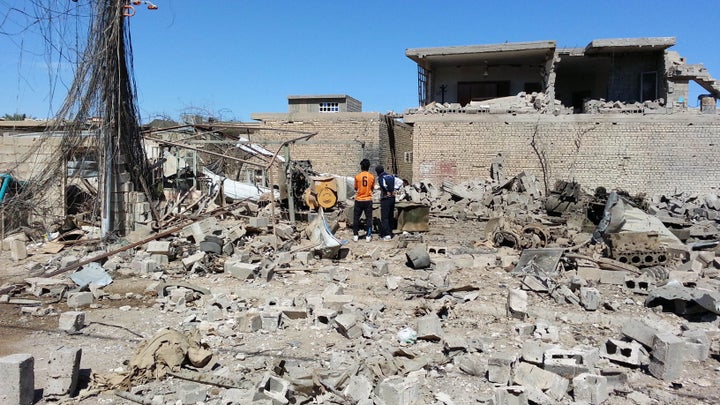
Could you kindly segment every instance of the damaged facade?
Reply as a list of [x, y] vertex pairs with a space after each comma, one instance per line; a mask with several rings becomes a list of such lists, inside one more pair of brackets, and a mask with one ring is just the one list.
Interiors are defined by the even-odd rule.
[[[715, 163], [720, 136], [720, 120], [714, 107], [720, 92], [720, 86], [701, 64], [689, 64], [675, 52], [668, 50], [675, 42], [675, 38], [649, 38], [593, 40], [586, 48], [557, 48], [554, 41], [434, 48], [407, 49], [406, 55], [418, 64], [418, 90], [420, 107], [407, 110], [402, 119], [413, 126], [413, 181], [436, 182], [449, 178], [457, 180], [486, 176], [488, 168], [499, 152], [503, 155], [505, 169], [512, 173], [526, 172], [541, 173], [547, 190], [556, 180], [576, 180], [589, 187], [608, 186], [650, 193], [672, 192], [679, 183], [689, 192], [707, 192], [717, 186], [711, 179], [719, 174]], [[688, 81], [695, 81], [707, 91], [700, 110], [688, 108]]]

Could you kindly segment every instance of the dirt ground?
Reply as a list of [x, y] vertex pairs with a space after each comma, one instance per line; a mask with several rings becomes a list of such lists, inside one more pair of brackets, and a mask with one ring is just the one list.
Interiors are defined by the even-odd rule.
[[[27, 353], [34, 355], [37, 404], [56, 403], [41, 396], [47, 377], [47, 362], [52, 352], [62, 346], [82, 348], [80, 397], [62, 399], [60, 403], [103, 404], [134, 403], [107, 391], [86, 395], [93, 375], [106, 375], [124, 370], [139, 345], [162, 328], [197, 329], [214, 356], [201, 372], [224, 376], [239, 382], [239, 389], [250, 394], [266, 372], [277, 369], [280, 364], [333, 375], [358, 365], [362, 370], [383, 356], [402, 357], [404, 370], [397, 371], [400, 376], [417, 369], [424, 370], [416, 399], [417, 404], [467, 404], [490, 403], [496, 384], [489, 383], [482, 370], [472, 375], [461, 359], [446, 354], [442, 341], [399, 342], [396, 335], [405, 327], [416, 327], [418, 317], [435, 313], [441, 318], [443, 335], [461, 337], [482, 348], [473, 354], [480, 365], [499, 352], [522, 353], [522, 343], [535, 337], [522, 333], [524, 326], [545, 322], [557, 327], [558, 337], [554, 343], [564, 348], [601, 345], [609, 338], [621, 339], [621, 326], [628, 320], [651, 319], [668, 324], [676, 334], [685, 329], [701, 328], [718, 335], [718, 321], [690, 322], [674, 314], [644, 307], [642, 295], [634, 295], [620, 286], [598, 285], [603, 301], [613, 303], [588, 312], [578, 305], [556, 303], [549, 295], [529, 292], [528, 319], [523, 321], [506, 316], [507, 291], [520, 287], [520, 279], [499, 265], [451, 267], [447, 275], [450, 286], [473, 286], [468, 290], [435, 298], [419, 297], [409, 293], [409, 287], [433, 278], [432, 271], [414, 270], [406, 265], [405, 247], [398, 236], [391, 241], [351, 242], [351, 231], [341, 226], [335, 236], [348, 240], [349, 255], [341, 260], [315, 260], [303, 269], [277, 272], [271, 280], [240, 281], [226, 273], [191, 273], [181, 270], [178, 260], [171, 262], [161, 276], [166, 282], [180, 281], [211, 290], [213, 299], [205, 297], [187, 304], [187, 308], [172, 308], [151, 289], [156, 282], [152, 277], [112, 272], [113, 282], [103, 289], [107, 295], [85, 310], [87, 326], [75, 335], [58, 330], [59, 314], [70, 309], [64, 299], [20, 295], [42, 301], [42, 311], [33, 314], [19, 305], [0, 303], [0, 355]], [[707, 404], [720, 403], [720, 393], [716, 386], [720, 372], [720, 363], [716, 356], [702, 362], [687, 362], [681, 377], [673, 381], [658, 380], [641, 368], [622, 367], [606, 361], [603, 368], [615, 370], [627, 377], [604, 403], [611, 404]], [[282, 327], [275, 331], [240, 332], [237, 327], [238, 317], [247, 310], [276, 304], [300, 306], [310, 296], [319, 294], [332, 285], [342, 294], [353, 296], [353, 305], [365, 310], [368, 337], [346, 338], [331, 326], [315, 323], [308, 319], [284, 319]], [[490, 248], [484, 240], [483, 222], [431, 217], [430, 232], [416, 235], [430, 246], [441, 247], [440, 253], [430, 253], [435, 264], [451, 262], [461, 253], [517, 257], [519, 250]], [[56, 255], [38, 254], [14, 263], [6, 250], [0, 255], [0, 284], [18, 282], [29, 276], [31, 262], [44, 264], [59, 256], [73, 254], [81, 257], [88, 252], [86, 247], [67, 248]], [[153, 403], [178, 403], [178, 393], [190, 382], [171, 376], [157, 381], [140, 382], [129, 390]], [[226, 388], [209, 385], [205, 404], [229, 403]], [[307, 403], [354, 403], [326, 391], [314, 394]], [[208, 308], [222, 299], [229, 301], [221, 320], [208, 320]], [[378, 275], [372, 268], [379, 258], [388, 262], [389, 275]], [[572, 403], [570, 393], [560, 403]], [[124, 263], [130, 268], [131, 251]], [[388, 286], [397, 281], [398, 288]]]

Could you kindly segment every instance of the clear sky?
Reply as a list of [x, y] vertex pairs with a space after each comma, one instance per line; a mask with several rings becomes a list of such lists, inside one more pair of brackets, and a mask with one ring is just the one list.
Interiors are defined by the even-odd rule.
[[[720, 46], [716, 29], [720, 16], [720, 1], [615, 0], [601, 1], [573, 0], [435, 1], [395, 1], [391, 0], [333, 1], [153, 0], [159, 9], [151, 11], [140, 5], [130, 23], [139, 105], [143, 123], [159, 117], [176, 119], [185, 112], [214, 116], [224, 120], [250, 121], [251, 112], [287, 112], [287, 96], [309, 94], [347, 94], [363, 102], [363, 111], [400, 112], [417, 105], [417, 66], [403, 54], [406, 48], [450, 46], [548, 40], [556, 40], [559, 47], [585, 47], [592, 39], [657, 36], [674, 36], [678, 42], [673, 48], [690, 63], [703, 63], [714, 77], [720, 78]], [[63, 14], [53, 16], [54, 30], [44, 21], [35, 21], [35, 15], [50, 15], [44, 7], [65, 10], [88, 4], [89, 0], [0, 0], [0, 114], [24, 113], [41, 119], [52, 115], [62, 102], [70, 79], [70, 68], [60, 55], [70, 55], [85, 32], [84, 20]], [[702, 89], [691, 87], [691, 107]], [[49, 37], [62, 45], [50, 47], [44, 39]]]

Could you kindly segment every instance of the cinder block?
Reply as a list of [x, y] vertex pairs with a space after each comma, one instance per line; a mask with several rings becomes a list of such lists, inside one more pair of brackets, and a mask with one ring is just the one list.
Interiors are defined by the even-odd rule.
[[523, 344], [522, 351], [522, 361], [529, 362], [538, 365], [542, 364], [543, 362], [544, 353], [549, 349], [558, 347], [556, 345], [535, 340], [526, 340]]
[[684, 359], [687, 361], [696, 361], [701, 362], [709, 358], [710, 351], [710, 340], [709, 340], [706, 332], [701, 330], [693, 330], [683, 333], [682, 338], [685, 343], [685, 355]]
[[599, 268], [595, 267], [579, 266], [577, 270], [577, 275], [586, 281], [599, 282], [601, 278], [601, 271]]
[[670, 333], [657, 333], [653, 340], [650, 363], [648, 369], [651, 375], [664, 380], [670, 380], [678, 378], [682, 372], [685, 353], [685, 343], [681, 338]]
[[249, 224], [247, 224], [251, 227], [258, 228], [267, 228], [270, 224], [269, 218], [265, 217], [253, 217], [249, 218]]
[[527, 312], [528, 298], [527, 292], [523, 290], [519, 289], [511, 289], [508, 293], [506, 310], [507, 308], [507, 316], [512, 317], [523, 320], [528, 316]]
[[74, 396], [77, 388], [81, 359], [82, 350], [80, 348], [62, 347], [53, 352], [48, 363], [47, 379], [43, 394], [46, 396]]
[[249, 279], [254, 278], [257, 271], [259, 271], [259, 265], [255, 264], [246, 263], [239, 261], [234, 260], [232, 261], [226, 261], [224, 264], [224, 271], [230, 275], [241, 280], [245, 280]]
[[85, 312], [79, 311], [68, 311], [62, 313], [59, 318], [59, 329], [65, 331], [69, 333], [75, 333], [81, 330], [85, 325]]
[[13, 239], [9, 242], [11, 255], [12, 260], [17, 261], [25, 259], [28, 256], [25, 242], [19, 239]]
[[556, 401], [560, 401], [564, 397], [569, 385], [569, 380], [557, 374], [542, 369], [529, 363], [522, 362], [517, 365], [514, 372], [513, 383], [527, 387], [532, 387], [543, 392]]
[[279, 377], [273, 375], [269, 373], [265, 373], [264, 377], [258, 385], [253, 400], [271, 399], [275, 403], [284, 404], [288, 403], [287, 397], [290, 386], [289, 382]]
[[385, 404], [408, 405], [414, 404], [420, 396], [420, 391], [421, 385], [416, 379], [401, 377], [403, 376], [391, 376], [378, 383], [374, 391], [375, 395]]
[[653, 344], [653, 339], [660, 330], [650, 325], [643, 319], [637, 320], [633, 319], [626, 322], [622, 327], [622, 333], [626, 336], [639, 342], [650, 349]]
[[600, 284], [624, 285], [625, 281], [629, 274], [628, 272], [624, 271], [600, 270]]
[[0, 403], [5, 404], [29, 405], [33, 403], [34, 395], [34, 359], [32, 355], [28, 354], [14, 354], [0, 358]]
[[440, 319], [435, 315], [427, 315], [417, 319], [417, 339], [421, 340], [438, 341], [442, 339], [443, 335], [442, 327]]
[[255, 332], [262, 329], [262, 322], [260, 314], [256, 313], [244, 313], [237, 318], [237, 327], [239, 331], [244, 332]]
[[269, 331], [274, 331], [278, 329], [280, 325], [281, 316], [282, 312], [274, 310], [267, 310], [260, 313], [261, 318], [262, 329]]
[[517, 358], [515, 354], [506, 352], [499, 352], [488, 359], [488, 372], [487, 379], [491, 382], [505, 385], [509, 383], [511, 376], [511, 370]]
[[572, 379], [573, 381], [573, 396], [575, 401], [578, 402], [588, 403], [592, 405], [597, 405], [607, 400], [609, 396], [606, 377], [598, 375], [584, 373]]
[[544, 355], [544, 369], [560, 375], [566, 378], [573, 378], [583, 373], [587, 373], [593, 370], [595, 365], [599, 359], [599, 352], [597, 348], [577, 348], [569, 349], [557, 348], [547, 349]]
[[362, 329], [360, 324], [356, 315], [351, 313], [345, 313], [339, 315], [335, 317], [334, 321], [337, 329], [339, 333], [346, 337], [350, 339], [354, 339], [362, 336]]
[[77, 308], [89, 306], [93, 303], [94, 298], [92, 292], [75, 292], [77, 293], [72, 293], [68, 295], [67, 301], [67, 305], [72, 308]]
[[601, 356], [610, 360], [624, 365], [639, 366], [647, 365], [649, 362], [649, 355], [647, 351], [639, 342], [635, 341], [628, 342], [615, 339], [609, 339], [601, 348]]
[[171, 243], [168, 241], [150, 241], [147, 245], [145, 251], [151, 254], [155, 254], [170, 255], [172, 251]]
[[528, 397], [524, 387], [520, 386], [508, 386], [506, 387], [501, 387], [495, 388], [495, 405], [528, 405]]
[[596, 311], [600, 303], [600, 295], [599, 291], [595, 288], [587, 287], [580, 287], [580, 303], [586, 310], [591, 311]]

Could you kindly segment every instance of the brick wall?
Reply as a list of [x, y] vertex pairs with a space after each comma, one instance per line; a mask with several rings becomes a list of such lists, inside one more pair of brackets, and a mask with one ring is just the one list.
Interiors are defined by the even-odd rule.
[[493, 159], [500, 152], [505, 158], [505, 174], [511, 176], [524, 171], [546, 181], [550, 188], [558, 179], [579, 181], [589, 192], [600, 185], [610, 189], [624, 189], [631, 192], [660, 193], [718, 191], [720, 174], [720, 115], [705, 116], [688, 113], [671, 115], [568, 115], [564, 116], [526, 115], [480, 115], [406, 116], [404, 121], [414, 123], [413, 143], [414, 147], [413, 180], [435, 183], [448, 179], [457, 181], [489, 178], [489, 169]]
[[[388, 147], [389, 143], [388, 122], [395, 126], [395, 141], [397, 146], [406, 149], [411, 148], [412, 128], [406, 124], [387, 120], [385, 115], [377, 113], [337, 113], [335, 114], [252, 114], [253, 119], [262, 120], [263, 126], [250, 136], [251, 141], [263, 144], [270, 150], [276, 151], [282, 141], [302, 136], [298, 131], [318, 134], [308, 140], [295, 143], [290, 148], [291, 159], [300, 160], [310, 160], [315, 171], [353, 177], [359, 170], [360, 159], [368, 158], [373, 166], [379, 163], [391, 168], [392, 155]], [[411, 167], [407, 165], [405, 170], [409, 178], [411, 172]], [[402, 154], [398, 157], [402, 159]]]

